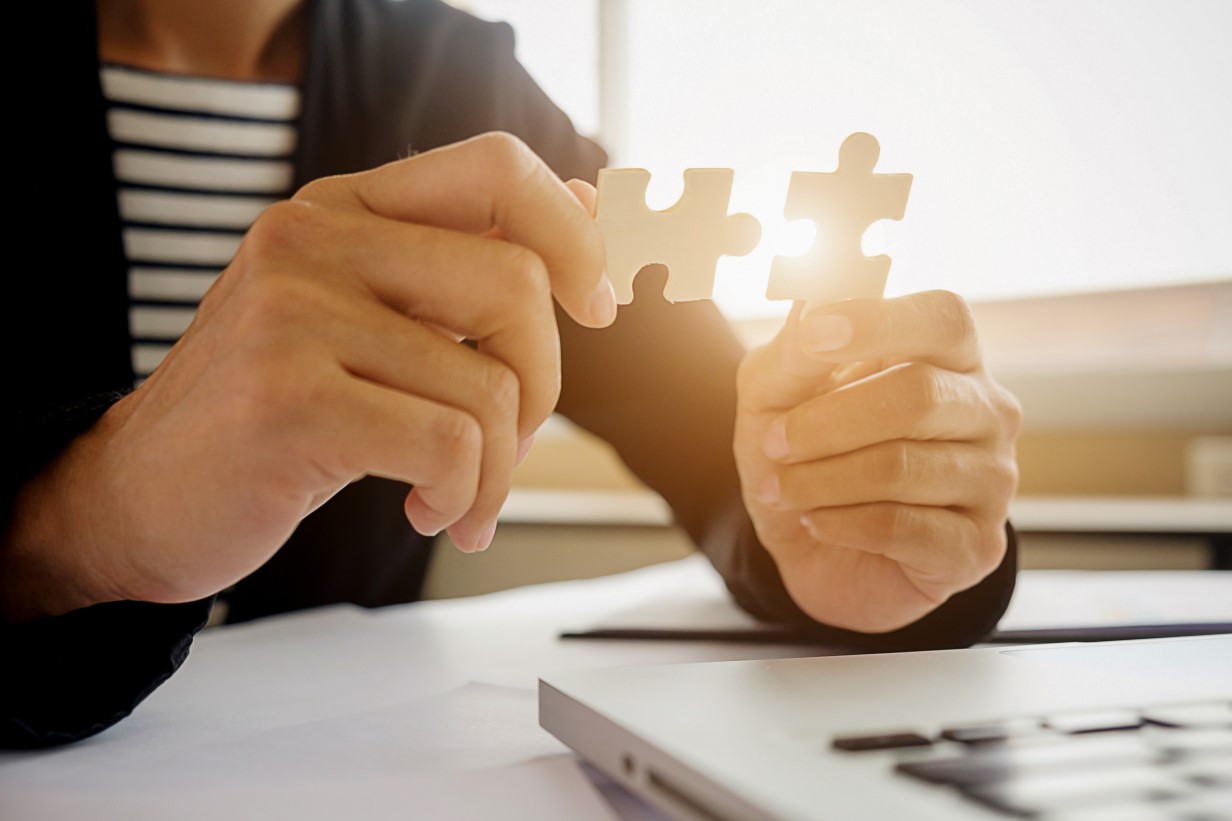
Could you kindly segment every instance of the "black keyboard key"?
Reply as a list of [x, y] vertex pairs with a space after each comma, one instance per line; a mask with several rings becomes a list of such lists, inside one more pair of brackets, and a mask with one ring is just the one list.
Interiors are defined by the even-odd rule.
[[1143, 724], [1142, 717], [1137, 712], [1128, 710], [1111, 710], [1086, 713], [1067, 713], [1050, 716], [1046, 719], [1047, 726], [1059, 732], [1070, 734], [1078, 734], [1136, 729]]
[[1232, 756], [1232, 730], [1212, 729], [1200, 730], [1176, 730], [1162, 731], [1145, 736], [1151, 745], [1174, 756]]
[[1176, 814], [1177, 801], [1160, 802], [1148, 799], [1141, 801], [1125, 800], [1110, 804], [1104, 804], [1052, 812], [1036, 817], [1042, 821], [1192, 821], [1192, 818]]
[[1196, 728], [1232, 728], [1232, 704], [1218, 703], [1174, 705], [1143, 710], [1143, 716], [1148, 722], [1171, 727]]
[[942, 730], [941, 737], [947, 740], [967, 744], [978, 744], [1001, 741], [1011, 738], [1033, 735], [1041, 732], [1044, 728], [1037, 719], [1013, 719], [1011, 720], [954, 726]]
[[855, 736], [836, 737], [831, 744], [835, 749], [852, 752], [859, 751], [869, 751], [932, 746], [932, 740], [915, 732], [900, 732]]
[[1183, 800], [1163, 803], [1173, 814], [1172, 818], [1182, 821], [1232, 821], [1232, 788], [1204, 789]]
[[966, 796], [1006, 813], [1024, 816], [1033, 816], [1066, 809], [1123, 803], [1127, 801], [1173, 800], [1192, 794], [1196, 789], [1193, 785], [1169, 775], [1161, 769], [1138, 765], [1129, 767], [1052, 773], [1015, 778], [995, 783], [976, 785], [963, 789]]
[[968, 747], [966, 755], [900, 763], [895, 768], [900, 772], [929, 782], [961, 786], [997, 783], [1041, 772], [1151, 763], [1163, 760], [1165, 754], [1145, 744], [1138, 735], [1129, 735], [1086, 738], [1064, 737], [1055, 742], [1015, 745], [1013, 741], [997, 745], [977, 745]]
[[[1206, 757], [1186, 760], [1166, 768], [1177, 776], [1199, 785], [1209, 787], [1216, 787], [1232, 791], [1232, 756], [1226, 757]], [[1232, 803], [1228, 810], [1232, 813]]]

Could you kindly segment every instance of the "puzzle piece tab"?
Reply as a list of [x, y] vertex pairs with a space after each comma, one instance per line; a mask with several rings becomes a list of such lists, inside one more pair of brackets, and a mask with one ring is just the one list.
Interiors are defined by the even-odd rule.
[[776, 256], [772, 262], [766, 297], [772, 300], [805, 300], [812, 304], [822, 304], [853, 298], [877, 298], [883, 296], [891, 260], [889, 256], [865, 257], [861, 249], [862, 236], [871, 224], [882, 219], [902, 220], [912, 181], [911, 174], [880, 174], [872, 172], [879, 156], [879, 144], [872, 135], [862, 132], [849, 135], [840, 147], [838, 169], [833, 172], [794, 172], [791, 177], [784, 214], [789, 219], [809, 219], [817, 223], [818, 235], [812, 249], [798, 257]]
[[733, 178], [732, 169], [687, 169], [684, 173], [684, 191], [678, 202], [663, 212], [647, 208], [645, 196], [651, 173], [644, 169], [602, 169], [598, 178], [596, 220], [605, 240], [608, 272], [619, 305], [633, 301], [633, 279], [643, 267], [659, 262], [669, 269], [663, 296], [671, 303], [712, 297], [716, 265], [721, 255], [741, 256], [751, 252], [760, 240], [760, 224], [751, 214], [727, 214]]

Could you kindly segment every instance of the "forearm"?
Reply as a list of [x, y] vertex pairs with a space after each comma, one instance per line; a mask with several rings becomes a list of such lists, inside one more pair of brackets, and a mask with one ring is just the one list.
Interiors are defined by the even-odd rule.
[[159, 605], [125, 601], [98, 603], [119, 597], [98, 584], [89, 567], [89, 547], [104, 528], [87, 526], [92, 488], [83, 471], [89, 452], [97, 443], [92, 433], [100, 418], [122, 395], [111, 393], [12, 418], [16, 454], [5, 464], [6, 504], [0, 559], [0, 654], [6, 670], [0, 685], [0, 747], [27, 747], [66, 742], [94, 734], [121, 719], [181, 665], [193, 636], [208, 619], [211, 599], [180, 605]]
[[98, 479], [89, 465], [97, 465], [101, 440], [99, 419], [121, 395], [116, 393], [95, 397], [39, 414], [18, 425], [18, 456], [6, 470], [7, 506], [0, 536], [0, 624], [30, 621], [121, 598], [106, 587], [96, 566], [97, 544], [105, 528], [88, 512], [99, 508]]
[[40, 478], [32, 481], [17, 497], [9, 526], [0, 545], [0, 623], [10, 624], [21, 623], [61, 614], [104, 601], [91, 592], [52, 534], [55, 530], [54, 515], [42, 501], [46, 496], [55, 493], [53, 480]]

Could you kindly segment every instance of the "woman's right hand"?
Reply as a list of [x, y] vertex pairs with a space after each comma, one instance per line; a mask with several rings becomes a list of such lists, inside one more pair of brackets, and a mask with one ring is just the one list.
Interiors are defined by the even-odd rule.
[[489, 134], [361, 173], [318, 180], [259, 216], [227, 269], [201, 303], [196, 319], [154, 374], [77, 439], [19, 493], [0, 557], [5, 617], [32, 619], [111, 599], [185, 602], [215, 593], [257, 569], [285, 542], [299, 521], [352, 481], [371, 474], [414, 484], [404, 509], [415, 529], [428, 535], [446, 529], [462, 550], [482, 550], [490, 541], [517, 460], [558, 399], [561, 361], [552, 297], [581, 325], [610, 325], [617, 308], [605, 274], [602, 239], [589, 212], [594, 190], [584, 183], [563, 184], [524, 144], [509, 135]]

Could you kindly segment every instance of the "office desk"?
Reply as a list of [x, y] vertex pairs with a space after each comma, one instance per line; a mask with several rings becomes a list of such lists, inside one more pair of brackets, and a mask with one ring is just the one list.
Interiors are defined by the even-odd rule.
[[1065, 534], [1197, 536], [1207, 541], [1212, 569], [1232, 570], [1232, 500], [1215, 498], [1096, 497], [1020, 497], [1012, 501], [1010, 517], [1019, 533]]
[[[207, 631], [198, 638], [183, 669], [122, 723], [92, 740], [50, 751], [0, 754], [0, 818], [27, 819], [88, 817], [92, 819], [391, 818], [537, 818], [651, 817], [631, 797], [585, 773], [561, 745], [537, 727], [536, 684], [538, 675], [569, 668], [817, 654], [818, 648], [746, 644], [560, 641], [559, 630], [605, 624], [743, 625], [750, 622], [728, 602], [720, 581], [699, 556], [612, 577], [539, 586], [467, 599], [427, 602], [375, 611], [336, 607]], [[1017, 623], [1028, 622], [1055, 597], [1073, 598], [1075, 574], [1025, 573]], [[1232, 574], [1185, 573], [1211, 602], [1232, 601]]]

